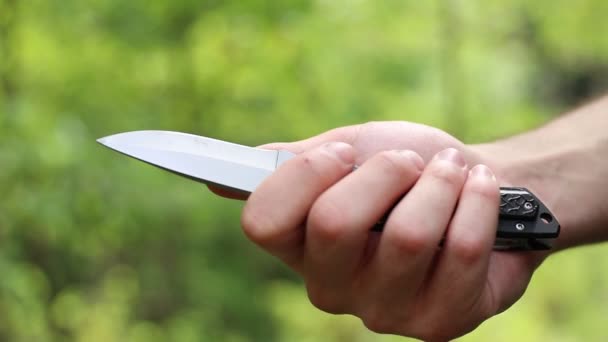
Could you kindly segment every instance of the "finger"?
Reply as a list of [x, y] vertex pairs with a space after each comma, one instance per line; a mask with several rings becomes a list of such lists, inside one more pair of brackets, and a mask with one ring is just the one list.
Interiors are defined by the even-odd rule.
[[339, 291], [350, 286], [355, 272], [362, 261], [371, 227], [386, 214], [402, 195], [409, 190], [418, 179], [424, 167], [424, 163], [421, 157], [413, 151], [385, 151], [376, 155], [321, 195], [311, 209], [307, 223], [304, 262], [308, 281], [323, 287], [326, 293], [332, 289]]
[[466, 177], [466, 163], [460, 152], [454, 149], [447, 149], [436, 155], [426, 168], [418, 182], [399, 204], [395, 208], [389, 216], [376, 253], [370, 265], [370, 279], [374, 279], [375, 296], [380, 300], [391, 301], [400, 300], [406, 302], [418, 289], [427, 274], [428, 268], [449, 223]]
[[[330, 142], [344, 142], [351, 145], [355, 140], [361, 125], [355, 125], [351, 126], [347, 126], [334, 129], [304, 140], [294, 142], [284, 143], [279, 142], [275, 143], [271, 143], [259, 146], [257, 148], [277, 150], [285, 150], [296, 154], [300, 154], [306, 151], [313, 149]], [[250, 194], [235, 190], [227, 189], [217, 185], [207, 185], [210, 191], [219, 196], [231, 199], [242, 200], [246, 200]]]
[[496, 234], [496, 228], [498, 223], [499, 189], [496, 179], [490, 169], [484, 165], [477, 165], [471, 171], [462, 192], [458, 207], [450, 224], [436, 267], [429, 282], [428, 293], [428, 298], [432, 298], [434, 303], [441, 306], [443, 311], [457, 312], [470, 315], [472, 310], [486, 310], [478, 306], [490, 302], [481, 297], [488, 292], [484, 290], [487, 277], [489, 260]]
[[208, 189], [216, 195], [230, 199], [241, 200], [245, 200], [249, 197], [249, 193], [248, 193], [241, 191], [233, 190], [225, 188], [221, 186], [215, 185], [207, 185]]
[[259, 146], [259, 148], [278, 150], [286, 150], [296, 154], [299, 154], [309, 150], [313, 149], [330, 142], [344, 142], [351, 145], [355, 142], [356, 138], [361, 127], [361, 125], [354, 125], [352, 126], [346, 126], [333, 129], [313, 137], [303, 140], [288, 143], [280, 142], [272, 143]]
[[250, 197], [245, 206], [242, 216], [242, 226], [249, 238], [273, 254], [292, 264], [302, 251], [303, 230], [302, 225], [313, 203], [320, 194], [352, 170], [355, 156], [354, 149], [350, 145], [343, 143], [330, 143], [304, 153], [286, 162], [261, 184]]

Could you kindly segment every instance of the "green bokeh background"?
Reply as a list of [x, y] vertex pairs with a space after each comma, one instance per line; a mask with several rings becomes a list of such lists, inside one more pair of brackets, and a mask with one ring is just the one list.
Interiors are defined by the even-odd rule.
[[[324, 315], [309, 304], [302, 283], [289, 270], [248, 242], [239, 229], [240, 203], [216, 197], [197, 184], [133, 161], [101, 148], [94, 139], [113, 133], [141, 129], [163, 129], [190, 132], [252, 145], [305, 138], [335, 127], [375, 120], [408, 120], [441, 127], [466, 142], [481, 142], [521, 132], [536, 126], [608, 89], [608, 2], [602, 0], [560, 1], [488, 0], [484, 1], [328, 0], [265, 1], [261, 0], [130, 0], [0, 0], [0, 341], [401, 341], [395, 337], [373, 335], [354, 317]], [[608, 340], [608, 248], [600, 245], [560, 253], [547, 261], [536, 274], [524, 298], [505, 313], [484, 324], [461, 341], [599, 341]]]

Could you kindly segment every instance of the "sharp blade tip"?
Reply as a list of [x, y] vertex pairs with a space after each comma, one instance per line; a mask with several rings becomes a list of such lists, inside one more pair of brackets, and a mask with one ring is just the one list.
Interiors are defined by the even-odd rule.
[[97, 139], [96, 142], [102, 145], [107, 146], [108, 137], [104, 137]]

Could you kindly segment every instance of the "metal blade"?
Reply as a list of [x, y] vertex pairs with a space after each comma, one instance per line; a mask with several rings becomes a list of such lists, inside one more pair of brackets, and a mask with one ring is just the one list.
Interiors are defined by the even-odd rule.
[[113, 135], [99, 139], [98, 142], [112, 149], [137, 159], [161, 168], [204, 183], [219, 185], [231, 189], [247, 192], [251, 192], [284, 161], [292, 157], [292, 153], [285, 151], [267, 150], [245, 146], [214, 139], [179, 132], [159, 131], [137, 131]]

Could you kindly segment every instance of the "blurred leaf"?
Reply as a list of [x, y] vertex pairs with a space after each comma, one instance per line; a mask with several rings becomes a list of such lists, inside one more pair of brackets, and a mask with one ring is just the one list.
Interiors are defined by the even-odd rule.
[[[17, 341], [318, 341], [355, 341], [398, 340], [369, 333], [356, 318], [322, 314], [309, 304], [302, 286], [286, 268], [245, 239], [238, 226], [241, 204], [212, 196], [204, 187], [109, 152], [95, 143], [96, 138], [113, 133], [141, 129], [167, 129], [196, 133], [252, 145], [305, 138], [331, 128], [373, 120], [410, 120], [440, 127], [468, 142], [482, 142], [527, 130], [608, 87], [608, 41], [605, 34], [607, 3], [600, 1], [488, 1], [454, 2], [449, 23], [441, 13], [442, 2], [398, 1], [287, 1], [237, 0], [124, 1], [106, 0], [78, 1], [0, 0], [0, 261], [0, 340]], [[523, 301], [462, 340], [516, 340], [538, 341], [604, 340], [608, 337], [602, 329], [608, 280], [602, 260], [607, 248], [600, 246], [559, 254], [541, 267]], [[446, 72], [452, 75], [453, 87], [446, 86]]]

